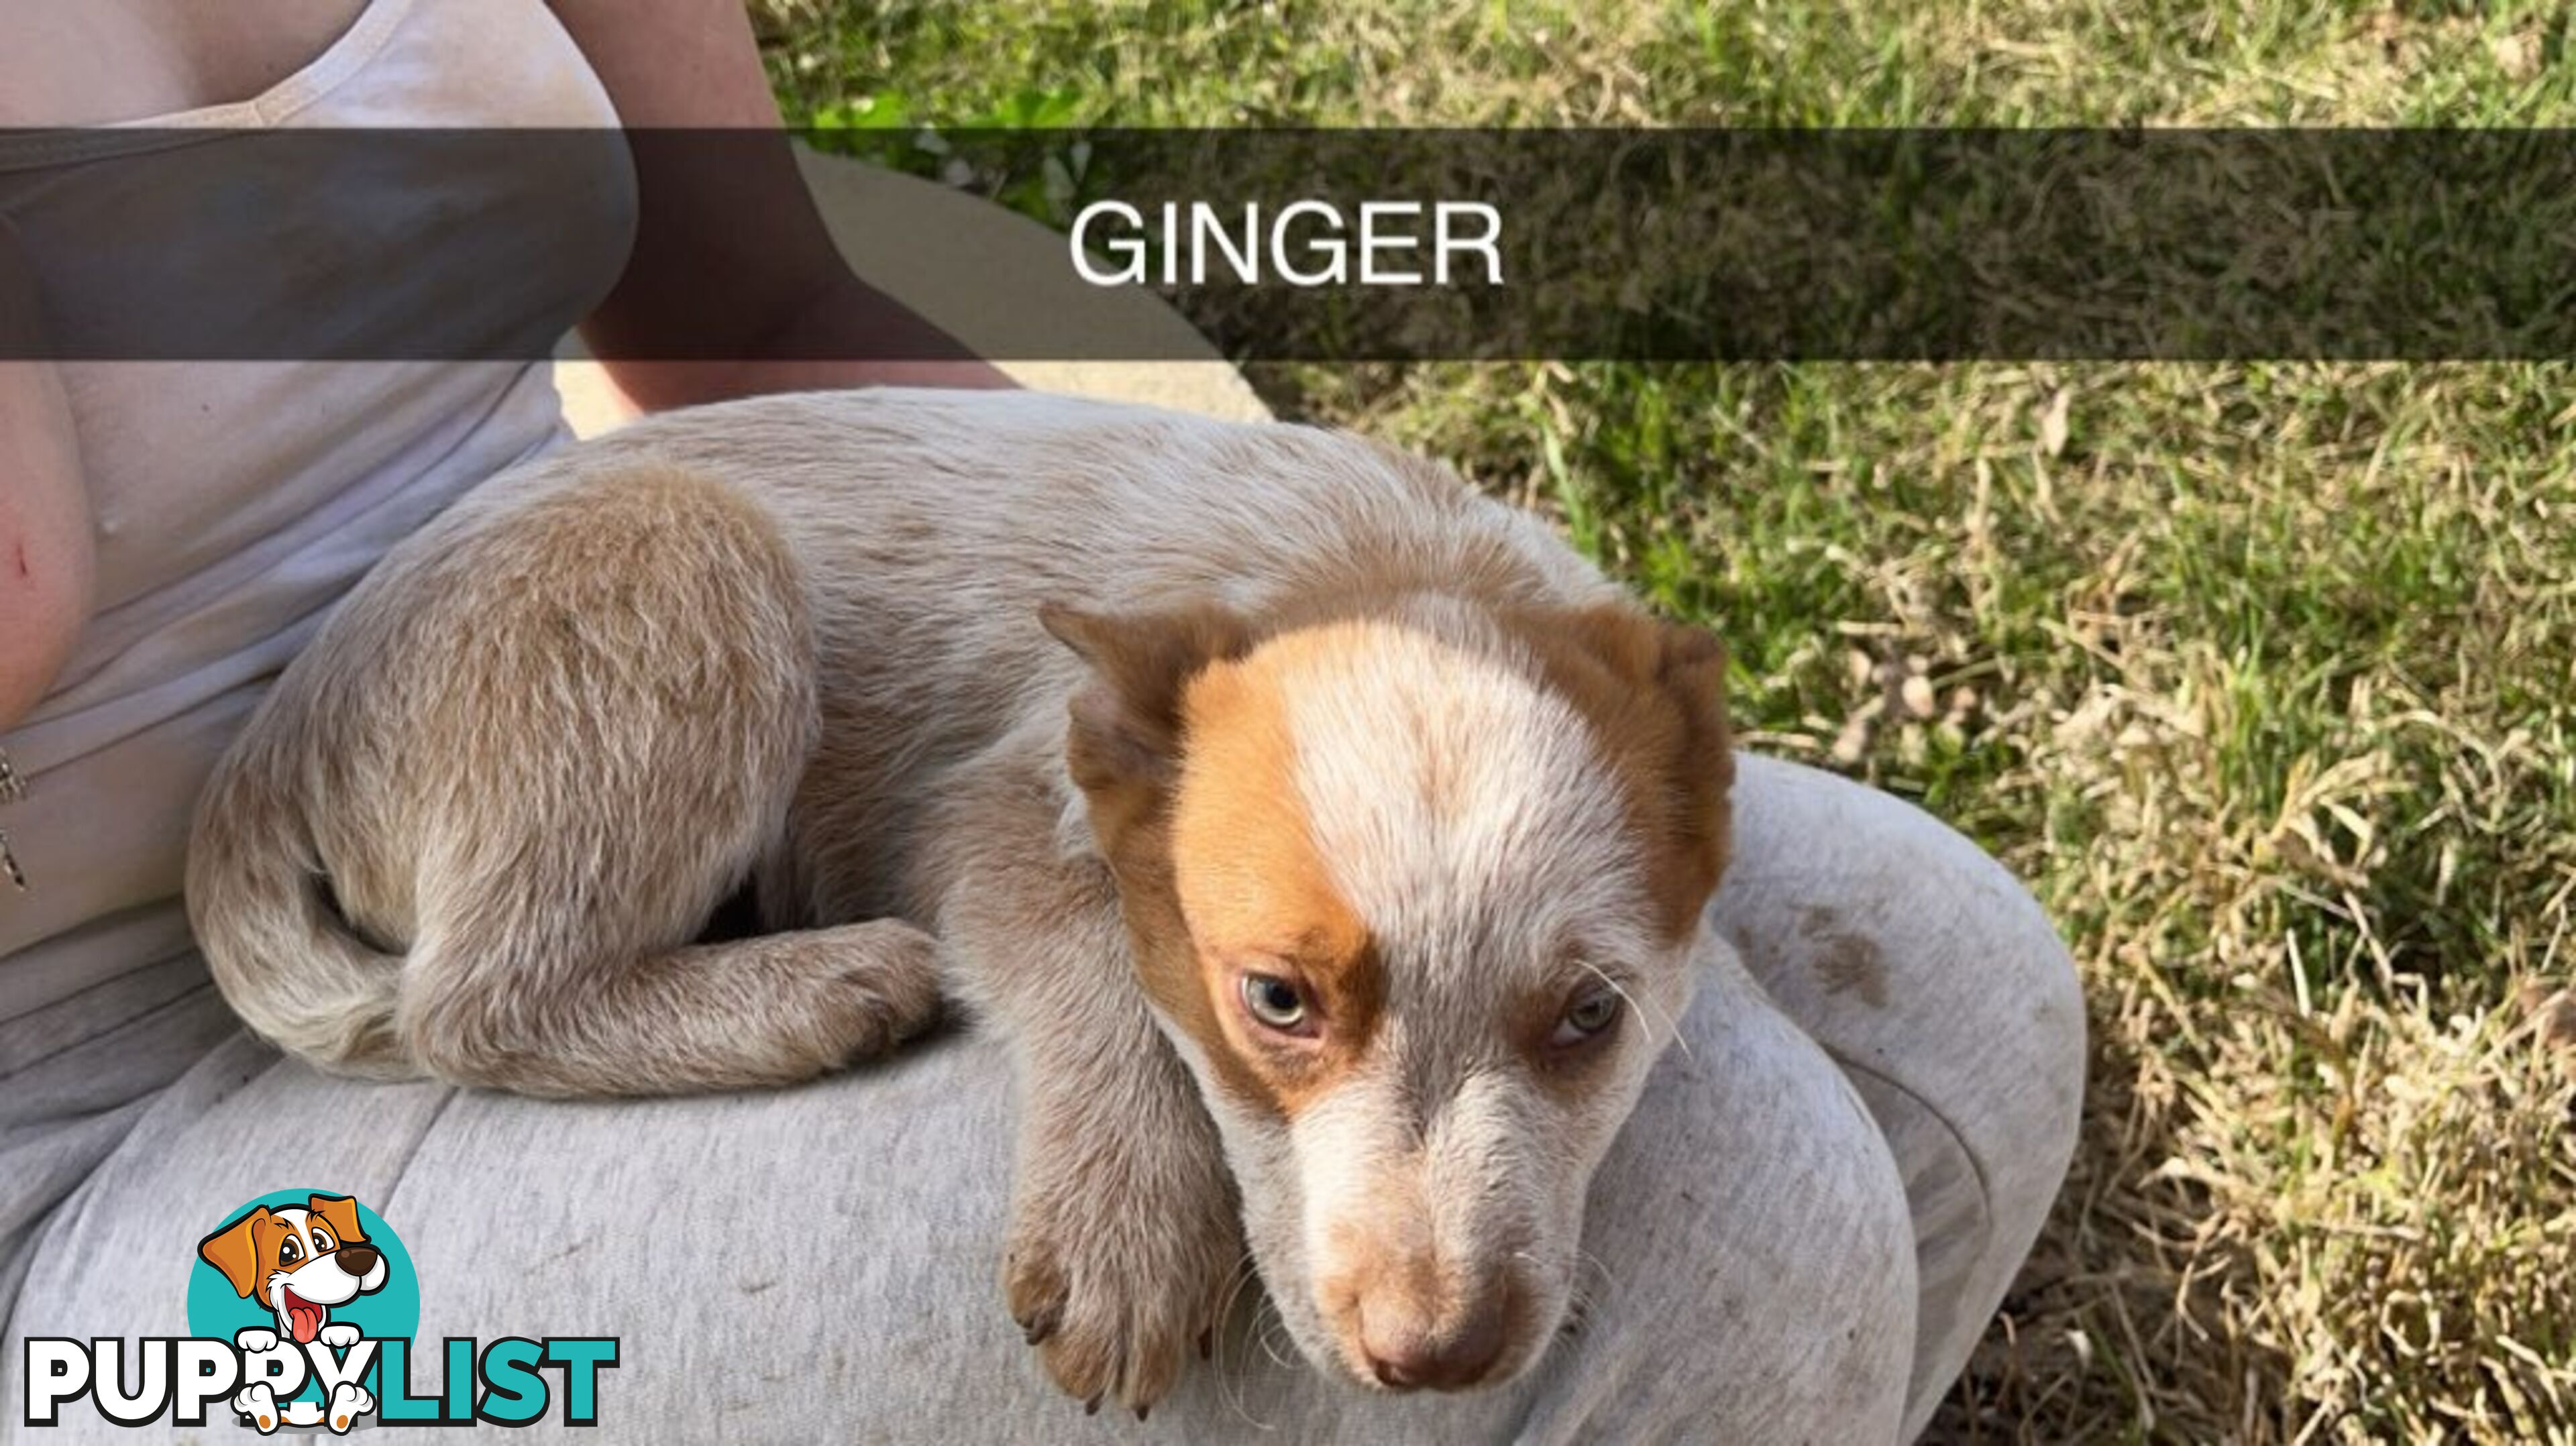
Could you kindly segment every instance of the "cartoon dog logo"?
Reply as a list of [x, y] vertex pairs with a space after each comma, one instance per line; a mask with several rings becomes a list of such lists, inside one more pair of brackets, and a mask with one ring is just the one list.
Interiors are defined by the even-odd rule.
[[[367, 1242], [354, 1198], [315, 1194], [304, 1208], [256, 1206], [200, 1241], [199, 1256], [222, 1273], [238, 1297], [258, 1300], [276, 1319], [275, 1331], [256, 1327], [239, 1330], [234, 1341], [245, 1352], [273, 1351], [283, 1337], [301, 1346], [317, 1340], [332, 1349], [346, 1349], [362, 1339], [356, 1325], [330, 1322], [330, 1309], [382, 1288], [388, 1272], [383, 1254]], [[357, 1384], [340, 1384], [327, 1404], [292, 1400], [281, 1408], [268, 1384], [256, 1383], [243, 1388], [232, 1401], [237, 1412], [265, 1434], [280, 1424], [311, 1427], [327, 1420], [336, 1432], [376, 1407], [372, 1395]]]

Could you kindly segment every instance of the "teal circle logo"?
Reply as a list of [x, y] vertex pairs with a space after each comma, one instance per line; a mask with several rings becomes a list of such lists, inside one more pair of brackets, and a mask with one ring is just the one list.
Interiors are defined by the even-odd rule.
[[319, 1428], [340, 1436], [368, 1422], [396, 1425], [528, 1425], [558, 1411], [565, 1426], [598, 1425], [600, 1373], [621, 1367], [621, 1342], [615, 1335], [442, 1337], [424, 1360], [416, 1350], [421, 1294], [410, 1251], [385, 1219], [354, 1196], [327, 1189], [272, 1190], [225, 1213], [198, 1239], [185, 1298], [188, 1336], [26, 1338], [24, 1424], [58, 1425], [64, 1405], [88, 1399], [105, 1423], [202, 1427], [228, 1417], [262, 1435]]
[[[201, 1240], [187, 1290], [187, 1318], [191, 1335], [235, 1341], [244, 1330], [271, 1332], [279, 1345], [291, 1347], [319, 1340], [326, 1346], [348, 1339], [349, 1329], [364, 1339], [410, 1338], [417, 1332], [420, 1297], [410, 1255], [395, 1231], [368, 1205], [336, 1190], [285, 1189], [260, 1196], [227, 1213]], [[318, 1390], [308, 1379], [303, 1396]], [[367, 1369], [371, 1390], [376, 1366]]]

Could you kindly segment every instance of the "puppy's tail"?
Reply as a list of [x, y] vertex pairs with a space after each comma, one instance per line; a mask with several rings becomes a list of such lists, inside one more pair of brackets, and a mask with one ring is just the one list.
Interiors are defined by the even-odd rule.
[[371, 945], [344, 918], [333, 898], [278, 732], [255, 721], [219, 766], [200, 801], [188, 851], [185, 892], [192, 928], [215, 981], [234, 1010], [258, 1034], [328, 1070], [373, 1078], [418, 1078], [394, 1034], [394, 1014], [402, 957]]

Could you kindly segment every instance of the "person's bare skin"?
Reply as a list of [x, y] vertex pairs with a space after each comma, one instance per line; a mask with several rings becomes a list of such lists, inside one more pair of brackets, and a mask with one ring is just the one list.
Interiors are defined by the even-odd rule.
[[[32, 709], [64, 662], [91, 607], [94, 557], [89, 510], [81, 479], [71, 415], [59, 375], [49, 362], [0, 360], [0, 455], [9, 459], [0, 478], [0, 620], [0, 729]], [[0, 221], [0, 357], [34, 354], [37, 322], [32, 291], [4, 221]]]
[[[833, 247], [782, 142], [770, 166], [694, 165], [686, 148], [640, 146], [637, 162], [647, 218], [626, 278], [582, 327], [619, 389], [648, 411], [768, 391], [866, 385], [1008, 387], [1005, 375], [850, 274]], [[362, 16], [369, 0], [226, 0], [216, 5], [167, 0], [13, 0], [0, 7], [0, 128], [123, 123], [251, 100], [312, 63]], [[25, 718], [63, 667], [92, 604], [92, 542], [73, 425], [56, 369], [41, 361], [30, 277], [9, 236], [6, 186], [0, 186], [0, 456], [11, 460], [0, 494], [0, 734]], [[628, 127], [775, 128], [779, 119], [739, 0], [550, 0], [549, 8], [587, 56]], [[665, 351], [676, 336], [689, 354], [729, 359], [685, 362], [621, 360]]]
[[[0, 11], [0, 127], [87, 125], [128, 121], [246, 99], [276, 84], [320, 54], [360, 13], [366, 0], [234, 0], [222, 5], [175, 6], [163, 0], [19, 0]], [[93, 539], [70, 409], [58, 370], [43, 360], [38, 304], [31, 275], [7, 224], [4, 192], [0, 192], [0, 453], [11, 460], [0, 494], [0, 614], [10, 621], [0, 632], [0, 730], [15, 724], [38, 702], [66, 660], [92, 605]]]
[[0, 487], [0, 615], [10, 620], [0, 642], [0, 720], [15, 719], [32, 707], [65, 660], [90, 605], [92, 548], [86, 499], [81, 488], [61, 385], [49, 364], [0, 362], [0, 431], [12, 460], [6, 487]]
[[91, 125], [129, 121], [250, 99], [287, 77], [322, 53], [364, 11], [366, 0], [226, 0], [220, 4], [174, 4], [167, 0], [16, 0], [0, 13], [0, 126]]
[[[360, 10], [365, 0], [243, 0], [220, 6], [173, 6], [157, 0], [22, 0], [0, 11], [0, 126], [81, 125], [133, 120], [247, 98], [278, 82], [328, 46]], [[72, 418], [58, 369], [43, 360], [38, 303], [33, 281], [0, 206], [0, 359], [0, 388], [0, 453], [11, 460], [0, 495], [0, 631], [0, 731], [17, 723], [39, 702], [67, 658], [92, 606], [94, 545]]]

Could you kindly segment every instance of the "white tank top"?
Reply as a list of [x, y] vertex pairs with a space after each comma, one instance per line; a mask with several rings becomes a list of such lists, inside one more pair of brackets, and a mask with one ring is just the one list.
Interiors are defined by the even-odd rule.
[[[388, 548], [473, 485], [563, 436], [547, 362], [116, 362], [63, 364], [97, 542], [97, 612], [48, 697], [0, 742], [30, 785], [0, 818], [32, 887], [20, 894], [0, 879], [0, 1095], [33, 1106], [45, 1063], [203, 988], [176, 908], [188, 816], [202, 781], [265, 687], [339, 598]], [[224, 146], [259, 128], [614, 127], [617, 118], [594, 73], [541, 0], [374, 0], [320, 56], [256, 99], [70, 135], [0, 135], [0, 215], [24, 235], [108, 203], [63, 158], [131, 146]], [[552, 333], [567, 329], [614, 285], [633, 233], [633, 176], [622, 166], [569, 197], [480, 172], [454, 176], [451, 195], [430, 198], [465, 214], [551, 227], [583, 240], [534, 257], [512, 286], [550, 299]], [[323, 277], [295, 294], [299, 305], [398, 322], [490, 280], [456, 273], [464, 259], [425, 245], [366, 275]], [[289, 253], [303, 213], [234, 215], [246, 235], [219, 239]], [[132, 1092], [98, 1088], [94, 1062], [76, 1094], [91, 1109]], [[0, 1141], [28, 1121], [0, 1102]], [[318, 186], [313, 207], [365, 202]]]

